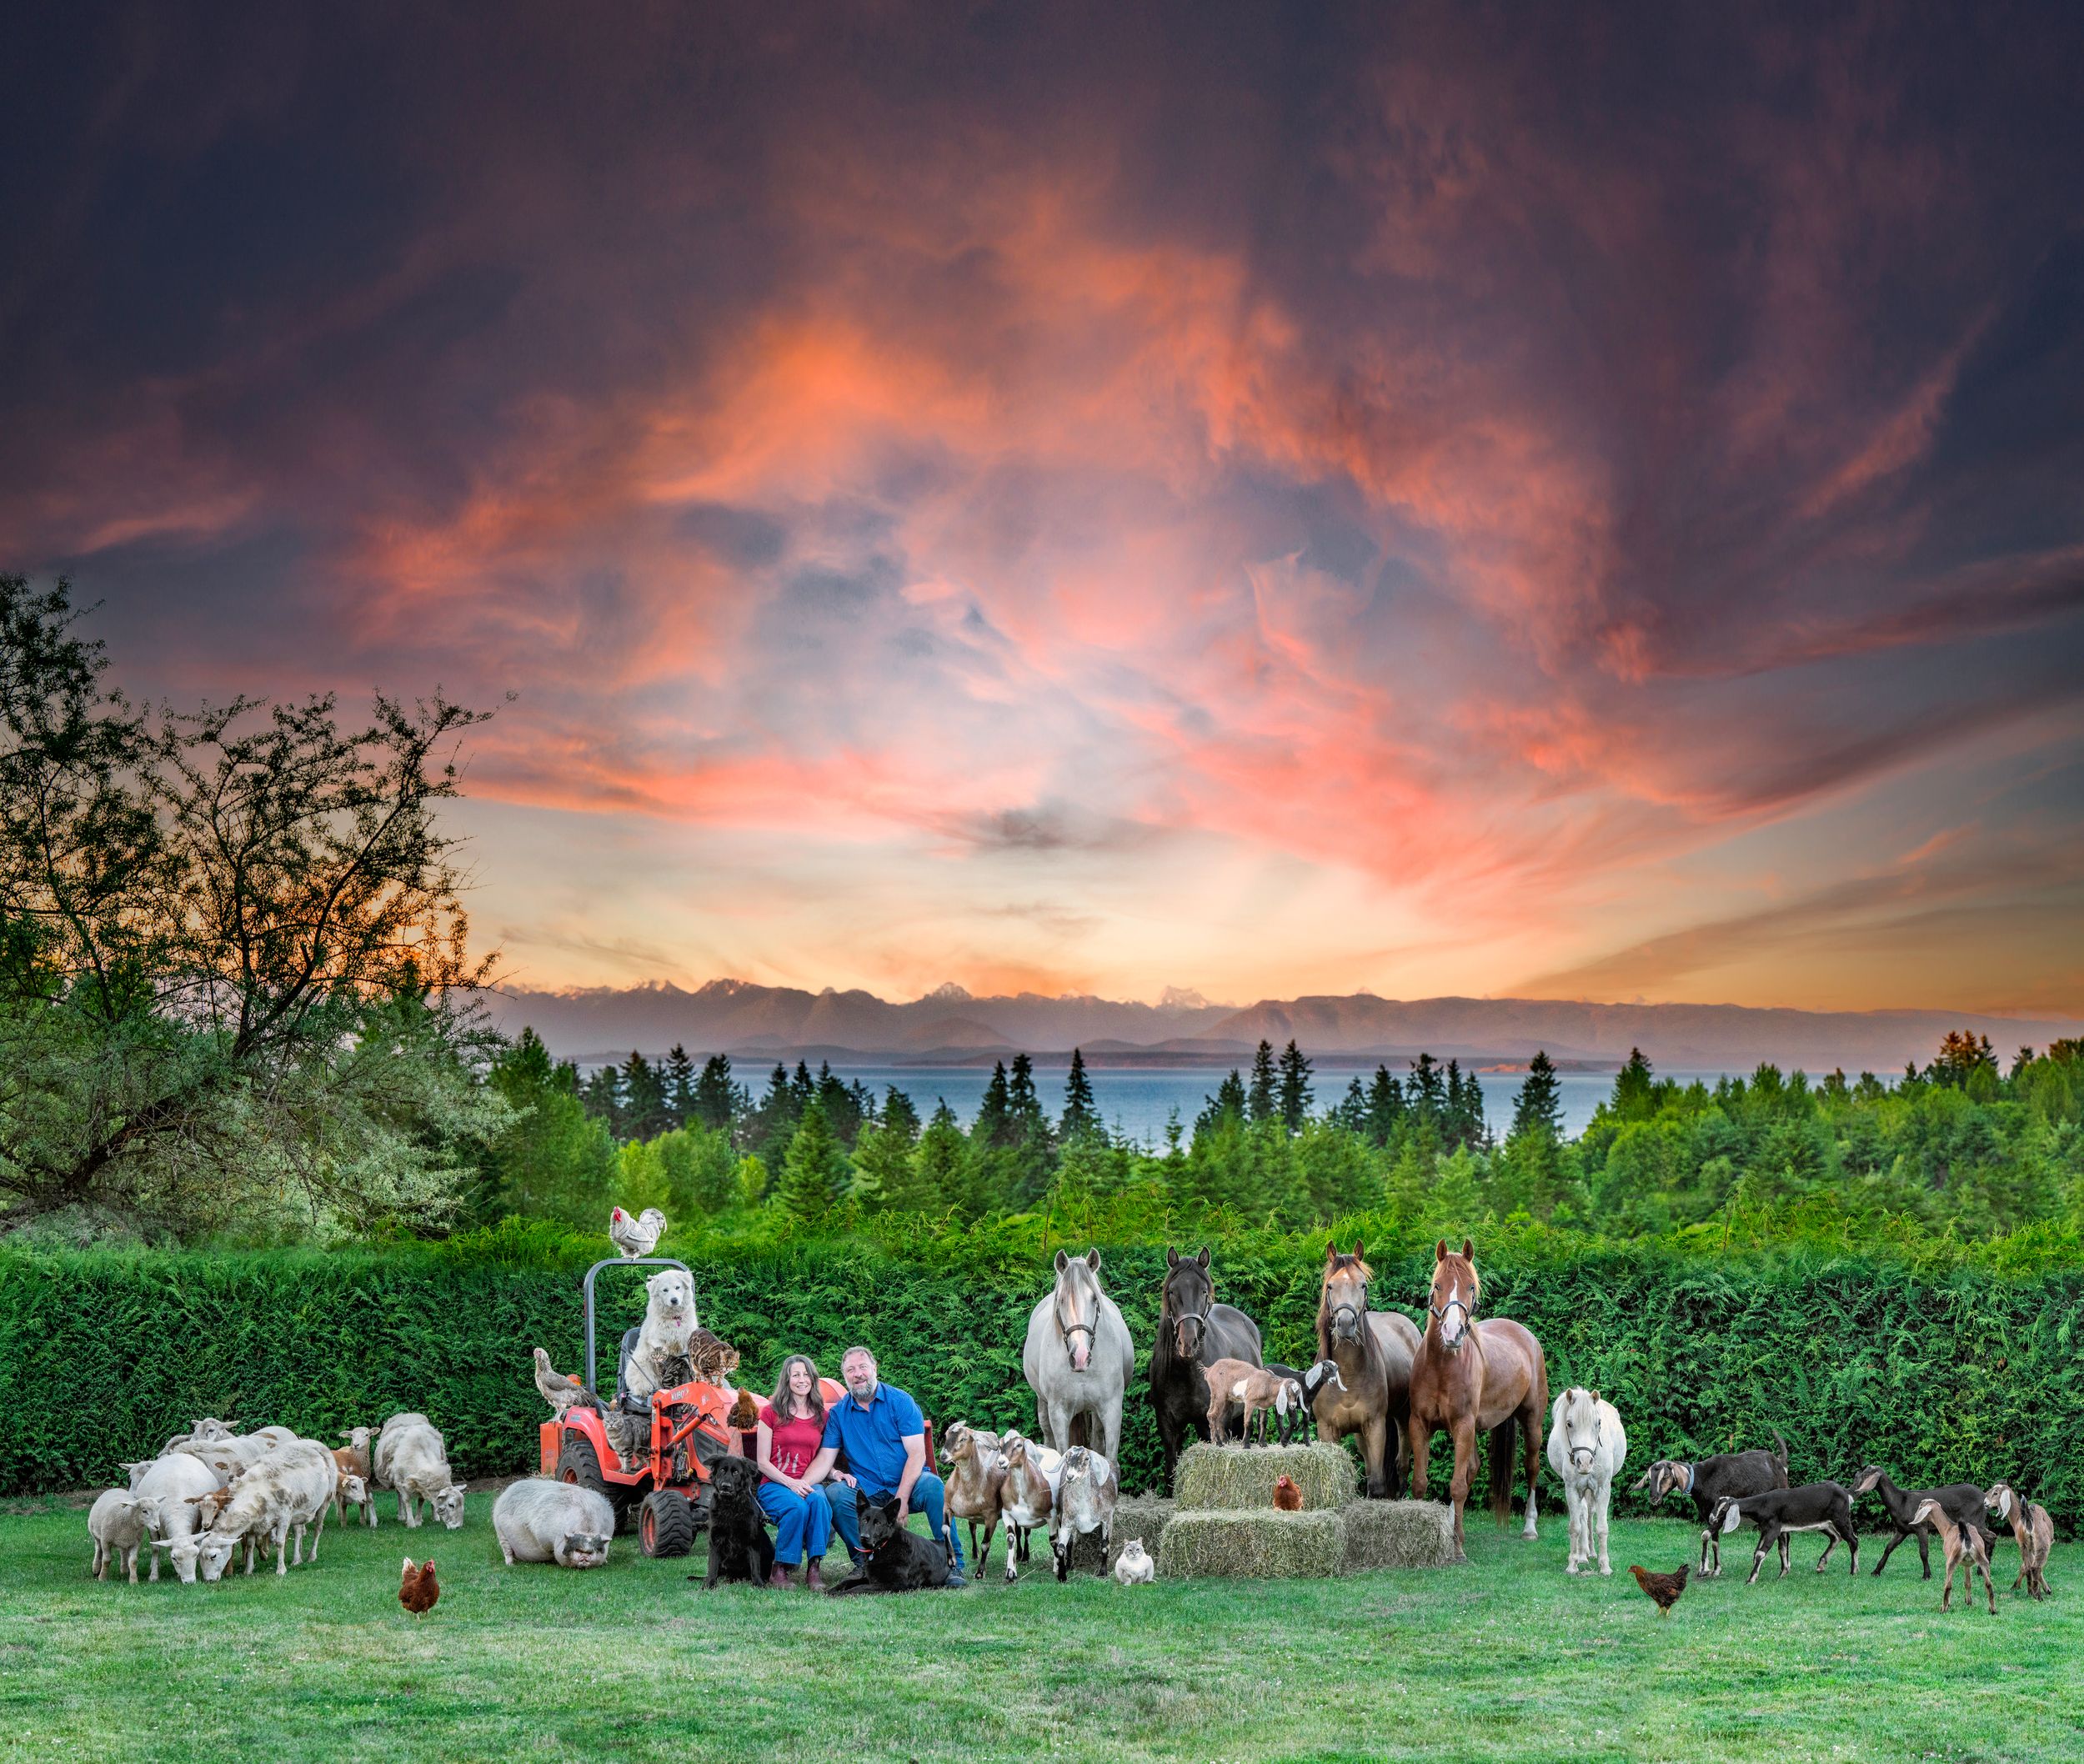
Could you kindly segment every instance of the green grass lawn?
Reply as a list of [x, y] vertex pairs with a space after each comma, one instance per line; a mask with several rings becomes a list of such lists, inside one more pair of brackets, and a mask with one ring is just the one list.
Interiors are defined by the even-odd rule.
[[[2058, 1546], [2049, 1569], [2058, 1597], [2041, 1606], [2003, 1593], [2016, 1566], [2010, 1542], [2000, 1551], [1998, 1616], [1940, 1601], [1905, 1551], [1881, 1579], [1811, 1573], [1820, 1541], [1797, 1539], [1794, 1574], [1746, 1590], [1748, 1544], [1724, 1581], [1696, 1585], [1664, 1621], [1624, 1571], [1628, 1561], [1667, 1571], [1691, 1555], [1696, 1532], [1672, 1520], [1616, 1523], [1612, 1580], [1567, 1578], [1561, 1514], [1530, 1545], [1471, 1515], [1469, 1566], [1308, 1583], [1054, 1583], [1045, 1561], [1018, 1587], [841, 1601], [689, 1584], [692, 1561], [648, 1562], [626, 1539], [599, 1571], [502, 1566], [483, 1496], [472, 1496], [466, 1528], [328, 1531], [320, 1564], [205, 1586], [91, 1582], [83, 1511], [24, 1502], [0, 1515], [0, 1756], [120, 1760], [576, 1759], [1339, 1757], [1590, 1761], [1601, 1759], [2078, 1759], [2084, 1750], [2084, 1550]], [[401, 1557], [432, 1552], [445, 1591], [436, 1612], [417, 1623], [394, 1601]]]

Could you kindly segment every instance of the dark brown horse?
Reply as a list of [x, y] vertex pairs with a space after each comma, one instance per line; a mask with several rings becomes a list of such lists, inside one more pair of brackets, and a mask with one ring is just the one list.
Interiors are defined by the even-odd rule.
[[1508, 1319], [1475, 1320], [1481, 1285], [1473, 1262], [1473, 1245], [1466, 1238], [1459, 1255], [1450, 1253], [1445, 1240], [1438, 1241], [1428, 1325], [1412, 1367], [1408, 1431], [1415, 1495], [1427, 1495], [1429, 1441], [1436, 1427], [1450, 1433], [1455, 1453], [1451, 1491], [1456, 1549], [1462, 1551], [1464, 1506], [1475, 1471], [1478, 1431], [1491, 1434], [1491, 1502], [1494, 1516], [1501, 1522], [1509, 1516], [1515, 1425], [1523, 1435], [1528, 1489], [1523, 1537], [1536, 1536], [1536, 1490], [1542, 1431], [1550, 1403], [1544, 1351], [1534, 1335]]
[[1214, 1302], [1210, 1250], [1204, 1247], [1196, 1256], [1183, 1257], [1168, 1248], [1168, 1273], [1163, 1283], [1158, 1333], [1149, 1365], [1150, 1391], [1165, 1456], [1164, 1494], [1171, 1495], [1178, 1458], [1185, 1446], [1196, 1437], [1207, 1438], [1210, 1396], [1201, 1367], [1219, 1358], [1239, 1359], [1255, 1366], [1263, 1364], [1260, 1332], [1250, 1318], [1235, 1306]]
[[1318, 1393], [1313, 1413], [1320, 1441], [1335, 1441], [1356, 1431], [1360, 1436], [1370, 1498], [1382, 1498], [1402, 1491], [1405, 1467], [1402, 1441], [1413, 1360], [1420, 1341], [1418, 1329], [1402, 1314], [1368, 1310], [1369, 1269], [1357, 1240], [1350, 1255], [1341, 1255], [1329, 1243], [1316, 1325], [1318, 1356], [1335, 1362], [1344, 1389], [1328, 1381]]

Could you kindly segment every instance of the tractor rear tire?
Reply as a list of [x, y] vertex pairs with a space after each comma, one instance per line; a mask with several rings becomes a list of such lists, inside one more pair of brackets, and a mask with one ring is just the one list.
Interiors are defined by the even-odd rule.
[[628, 1513], [631, 1505], [630, 1491], [607, 1481], [602, 1472], [599, 1456], [591, 1441], [577, 1431], [566, 1431], [557, 1465], [556, 1480], [601, 1494], [609, 1501], [618, 1531], [626, 1530]]
[[645, 1496], [639, 1512], [638, 1528], [640, 1547], [646, 1556], [655, 1558], [683, 1557], [691, 1553], [696, 1533], [696, 1521], [690, 1501], [675, 1490], [661, 1490]]

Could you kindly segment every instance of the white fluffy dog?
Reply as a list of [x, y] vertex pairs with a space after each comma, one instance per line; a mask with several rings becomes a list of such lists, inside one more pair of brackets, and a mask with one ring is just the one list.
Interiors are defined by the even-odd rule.
[[691, 1333], [699, 1326], [692, 1280], [687, 1274], [675, 1268], [657, 1272], [647, 1280], [649, 1300], [645, 1319], [629, 1364], [624, 1394], [647, 1398], [658, 1386], [655, 1368], [662, 1356], [688, 1354]]

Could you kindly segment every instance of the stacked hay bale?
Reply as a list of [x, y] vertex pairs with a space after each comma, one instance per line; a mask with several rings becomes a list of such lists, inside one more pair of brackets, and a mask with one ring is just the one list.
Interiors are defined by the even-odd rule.
[[[1195, 1444], [1181, 1458], [1176, 1480], [1176, 1508], [1163, 1527], [1155, 1553], [1160, 1575], [1168, 1577], [1326, 1577], [1376, 1567], [1443, 1566], [1453, 1561], [1450, 1509], [1435, 1502], [1366, 1501], [1358, 1498], [1360, 1466], [1343, 1446], [1313, 1445], [1259, 1448]], [[1274, 1506], [1275, 1485], [1284, 1474], [1295, 1483], [1301, 1499], [1300, 1511], [1282, 1511]]]

